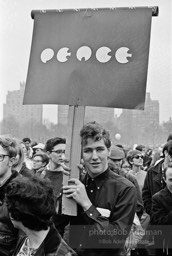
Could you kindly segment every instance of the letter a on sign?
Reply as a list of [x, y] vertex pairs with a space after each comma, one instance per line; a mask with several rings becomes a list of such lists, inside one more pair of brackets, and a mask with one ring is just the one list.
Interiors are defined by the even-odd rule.
[[146, 87], [151, 26], [152, 14], [152, 9], [147, 7], [139, 7], [137, 8], [91, 9], [69, 10], [61, 10], [33, 11], [32, 16], [34, 19], [34, 26], [30, 58], [24, 100], [24, 104], [55, 104], [109, 107], [135, 109], [144, 109]]

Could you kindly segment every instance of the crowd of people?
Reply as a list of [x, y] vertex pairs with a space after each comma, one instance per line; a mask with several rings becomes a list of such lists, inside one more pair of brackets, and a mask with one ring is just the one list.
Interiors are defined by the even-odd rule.
[[[162, 148], [153, 149], [144, 145], [138, 145], [129, 149], [120, 144], [112, 145], [109, 132], [96, 122], [91, 122], [84, 125], [80, 132], [82, 161], [78, 164], [79, 179], [70, 177], [70, 171], [65, 154], [66, 146], [66, 139], [58, 137], [51, 138], [47, 141], [37, 143], [28, 138], [20, 140], [0, 135], [0, 256], [70, 256], [74, 255], [83, 256], [121, 256], [172, 255], [172, 134], [168, 138]], [[62, 195], [69, 199], [74, 200], [77, 205], [77, 216], [63, 215], [62, 206]], [[63, 178], [66, 174], [69, 178], [69, 185], [63, 185]]]

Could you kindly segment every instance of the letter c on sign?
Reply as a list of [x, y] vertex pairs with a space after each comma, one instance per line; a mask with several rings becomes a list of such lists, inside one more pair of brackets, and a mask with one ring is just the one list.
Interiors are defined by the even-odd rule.
[[111, 58], [112, 56], [107, 55], [111, 52], [111, 49], [107, 47], [100, 47], [96, 52], [96, 57], [99, 62], [104, 63], [108, 62]]

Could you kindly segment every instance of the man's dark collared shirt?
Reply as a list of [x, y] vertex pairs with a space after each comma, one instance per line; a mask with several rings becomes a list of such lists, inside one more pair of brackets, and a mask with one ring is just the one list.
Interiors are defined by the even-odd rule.
[[[92, 205], [88, 210], [84, 212], [82, 208], [78, 205], [78, 213], [77, 217], [72, 217], [71, 222], [71, 231], [70, 235], [71, 241], [71, 246], [77, 249], [78, 255], [110, 255], [110, 250], [107, 248], [111, 248], [113, 255], [116, 251], [115, 248], [123, 247], [126, 237], [128, 233], [133, 222], [135, 212], [136, 208], [136, 191], [134, 186], [131, 182], [108, 169], [103, 173], [93, 179], [87, 174], [82, 181], [86, 188], [87, 193]], [[116, 241], [119, 239], [120, 241]]]

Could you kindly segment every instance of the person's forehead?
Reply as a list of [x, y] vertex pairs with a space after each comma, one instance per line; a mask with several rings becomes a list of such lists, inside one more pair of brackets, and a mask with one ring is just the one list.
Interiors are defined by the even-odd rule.
[[58, 144], [54, 146], [53, 149], [53, 150], [57, 150], [62, 149], [60, 150], [65, 150], [66, 146], [66, 144]]
[[7, 152], [0, 144], [0, 154], [7, 154]]
[[90, 147], [93, 148], [102, 147], [106, 147], [105, 143], [103, 139], [103, 138], [100, 140], [96, 141], [92, 138], [88, 138], [87, 141], [87, 143], [82, 147], [85, 148], [89, 147], [90, 149]]

